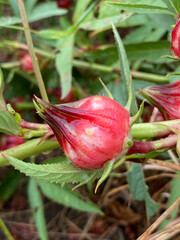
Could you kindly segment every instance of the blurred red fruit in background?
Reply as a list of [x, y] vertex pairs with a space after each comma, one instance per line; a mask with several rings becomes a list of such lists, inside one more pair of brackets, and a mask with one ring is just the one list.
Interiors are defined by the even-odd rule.
[[25, 143], [25, 141], [21, 138], [17, 136], [11, 135], [5, 135], [5, 136], [1, 138], [0, 146], [0, 150], [3, 151], [8, 149], [14, 147], [23, 143]]
[[58, 7], [61, 8], [68, 8], [70, 6], [71, 2], [70, 0], [57, 0]]

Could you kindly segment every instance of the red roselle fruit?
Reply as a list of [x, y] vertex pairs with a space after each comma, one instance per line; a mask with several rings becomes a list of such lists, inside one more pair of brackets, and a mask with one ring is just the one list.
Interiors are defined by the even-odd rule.
[[140, 90], [140, 94], [144, 96], [147, 99], [155, 106], [158, 108], [162, 115], [165, 120], [167, 120], [180, 119], [180, 80], [176, 82], [171, 84], [155, 86], [151, 86], [147, 88], [143, 89]]
[[68, 8], [70, 6], [71, 2], [70, 0], [57, 0], [58, 7], [61, 8]]
[[173, 51], [174, 55], [175, 55], [180, 58], [180, 20], [178, 20], [173, 30], [172, 29], [171, 38], [171, 45], [172, 43], [171, 50]]
[[10, 148], [14, 147], [23, 143], [25, 143], [25, 141], [21, 138], [17, 136], [11, 135], [5, 135], [1, 140], [0, 146], [0, 150], [3, 151]]
[[128, 139], [130, 117], [128, 111], [115, 101], [107, 97], [101, 96], [93, 96], [78, 101], [56, 106], [48, 103], [36, 97], [37, 104], [36, 105], [39, 115], [46, 120], [54, 132], [60, 144], [68, 158], [75, 166], [83, 168], [101, 168], [108, 161], [119, 157], [125, 153], [127, 139]]
[[19, 59], [21, 67], [24, 71], [29, 72], [33, 70], [33, 66], [31, 57], [29, 53], [24, 53], [26, 54], [20, 55]]

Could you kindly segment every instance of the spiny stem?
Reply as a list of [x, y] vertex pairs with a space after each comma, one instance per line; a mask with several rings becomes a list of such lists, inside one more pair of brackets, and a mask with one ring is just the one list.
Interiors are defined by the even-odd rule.
[[16, 0], [18, 5], [21, 17], [25, 35], [29, 51], [32, 61], [35, 74], [38, 84], [42, 99], [48, 102], [49, 102], [48, 98], [44, 84], [39, 67], [38, 62], [38, 60], [35, 54], [33, 43], [31, 35], [27, 18], [25, 9], [24, 4], [22, 0]]
[[9, 231], [3, 221], [1, 217], [0, 219], [0, 227], [2, 230], [4, 234], [8, 240], [14, 240], [14, 239]]

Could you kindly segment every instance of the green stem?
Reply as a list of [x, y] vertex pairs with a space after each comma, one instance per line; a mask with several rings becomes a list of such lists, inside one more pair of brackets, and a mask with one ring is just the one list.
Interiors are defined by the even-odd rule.
[[[120, 68], [115, 68], [99, 64], [93, 63], [91, 63], [84, 61], [74, 59], [73, 62], [73, 66], [75, 67], [93, 70], [102, 72], [109, 73], [116, 72], [114, 73], [120, 74]], [[168, 83], [169, 81], [167, 77], [160, 75], [143, 72], [136, 71], [132, 70], [131, 73], [132, 77], [135, 79], [143, 80], [152, 82], [157, 83]], [[24, 44], [16, 42], [6, 41], [4, 41], [1, 43], [3, 47], [5, 45], [10, 46], [16, 48], [20, 48], [26, 50], [28, 50], [28, 47]], [[55, 54], [47, 52], [47, 51], [40, 49], [34, 48], [34, 51], [38, 54], [45, 57], [52, 59], [56, 58], [55, 57]], [[2, 67], [3, 67], [2, 63], [1, 66]]]
[[0, 227], [2, 230], [4, 234], [8, 240], [14, 240], [14, 239], [9, 231], [3, 221], [1, 217], [0, 219]]
[[10, 69], [10, 68], [19, 67], [20, 66], [20, 62], [19, 61], [16, 61], [12, 62], [2, 63], [0, 64], [1, 68]]
[[34, 138], [37, 137], [41, 137], [45, 136], [45, 135], [47, 132], [47, 130], [34, 130], [30, 129], [32, 130], [26, 129], [22, 129], [20, 134], [23, 134], [23, 138], [28, 139]]
[[[179, 123], [180, 125], [180, 120], [173, 120], [171, 121], [167, 121], [155, 123], [142, 123], [134, 124], [132, 127], [132, 133], [133, 139], [145, 139], [157, 137], [158, 138], [162, 137], [166, 137], [168, 134], [172, 133], [172, 130], [173, 126], [178, 126]], [[40, 143], [41, 138], [37, 138], [37, 139], [30, 140], [25, 143], [12, 148], [4, 151], [1, 153], [20, 159], [24, 159], [33, 155], [36, 155], [46, 151], [48, 151], [59, 147], [59, 143], [57, 141], [47, 140]], [[4, 158], [2, 154], [0, 154], [0, 166], [8, 165], [8, 161]]]
[[[73, 60], [73, 66], [82, 68], [87, 69], [89, 69], [103, 72], [110, 73], [115, 72], [113, 73], [121, 74], [121, 72], [119, 68], [115, 68], [99, 64], [86, 62], [85, 61], [77, 60]], [[141, 72], [132, 70], [131, 73], [132, 77], [135, 79], [140, 79], [152, 82], [159, 83], [168, 83], [169, 81], [167, 77], [162, 76], [155, 74]]]
[[158, 75], [156, 74], [146, 73], [132, 70], [131, 73], [133, 77], [133, 78], [138, 79], [140, 79], [156, 83], [168, 83], [169, 81], [167, 77]]
[[173, 132], [173, 128], [174, 130], [178, 130], [180, 125], [180, 119], [176, 120], [166, 121], [161, 122], [151, 123], [138, 123], [133, 125], [131, 129], [132, 131], [133, 140], [134, 139], [141, 139], [156, 138], [164, 137]]
[[47, 140], [40, 143], [41, 139], [42, 138], [38, 138], [36, 139], [30, 140], [25, 143], [1, 152], [0, 157], [0, 166], [8, 165], [8, 163], [7, 159], [4, 158], [3, 154], [9, 155], [19, 159], [24, 159], [29, 157], [33, 155], [35, 155], [60, 147], [58, 142], [57, 141]]
[[48, 102], [48, 98], [44, 84], [39, 67], [38, 62], [38, 60], [35, 54], [33, 43], [31, 35], [27, 18], [25, 10], [23, 1], [21, 0], [16, 0], [18, 5], [22, 20], [23, 28], [24, 26], [24, 31], [28, 47], [32, 61], [35, 74], [38, 84], [42, 99]]

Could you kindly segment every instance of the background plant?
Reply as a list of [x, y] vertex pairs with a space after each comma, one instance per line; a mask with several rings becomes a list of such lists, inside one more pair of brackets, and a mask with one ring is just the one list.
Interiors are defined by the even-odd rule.
[[[137, 99], [137, 105], [134, 99], [131, 113], [132, 117], [138, 110], [142, 97], [136, 93], [141, 88], [156, 84], [171, 83], [178, 80], [179, 64], [178, 59], [169, 55], [171, 26], [175, 24], [180, 10], [179, 4], [177, 0], [141, 1], [99, 1], [81, 0], [72, 2], [69, 9], [59, 9], [55, 1], [24, 1], [26, 12], [30, 26], [30, 32], [26, 31], [26, 40], [22, 26], [27, 24], [24, 19], [20, 17], [18, 6], [22, 9], [21, 1], [10, 0], [0, 2], [2, 8], [0, 21], [1, 31], [1, 38], [0, 45], [2, 53], [1, 68], [1, 103], [0, 128], [2, 133], [24, 137], [26, 143], [7, 150], [0, 157], [0, 165], [4, 166], [10, 163], [27, 175], [35, 178], [26, 178], [28, 190], [28, 197], [40, 239], [49, 239], [45, 221], [43, 201], [41, 193], [51, 199], [66, 206], [75, 208], [79, 210], [102, 214], [105, 209], [108, 221], [110, 217], [106, 211], [114, 204], [119, 211], [122, 203], [126, 213], [127, 199], [121, 193], [121, 187], [126, 186], [131, 191], [125, 190], [124, 194], [132, 195], [134, 200], [145, 201], [146, 214], [142, 210], [138, 212], [136, 202], [131, 201], [136, 210], [132, 213], [134, 222], [126, 221], [128, 227], [122, 227], [128, 239], [132, 239], [130, 233], [136, 238], [147, 228], [148, 224], [142, 229], [140, 217], [145, 216], [151, 221], [155, 213], [159, 216], [163, 208], [163, 202], [166, 202], [166, 208], [179, 198], [179, 172], [178, 161], [176, 153], [164, 148], [158, 150], [159, 143], [155, 142], [153, 151], [149, 154], [139, 154], [131, 155], [132, 162], [135, 158], [137, 162], [147, 160], [145, 165], [127, 162], [116, 171], [111, 173], [112, 177], [100, 186], [97, 200], [91, 190], [95, 187], [91, 170], [83, 171], [67, 164], [67, 159], [59, 152], [53, 151], [42, 157], [41, 153], [59, 148], [59, 144], [51, 139], [47, 139], [49, 132], [48, 126], [41, 124], [42, 122], [35, 113], [31, 97], [35, 94], [47, 100], [46, 91], [50, 101], [57, 104], [62, 102], [70, 93], [71, 101], [95, 94], [106, 94], [98, 78], [101, 77], [115, 99], [124, 106], [127, 102], [130, 76], [132, 76], [134, 95]], [[150, 106], [146, 104], [143, 117], [148, 119], [149, 124], [137, 123], [132, 128], [132, 135], [134, 140], [146, 139], [151, 142], [162, 137], [168, 137], [172, 124], [179, 124], [179, 120], [172, 122], [160, 123], [155, 125], [151, 123], [152, 119]], [[2, 206], [6, 206], [10, 198], [16, 195], [16, 190], [25, 177], [16, 170], [2, 167], [8, 172], [2, 179], [0, 190], [0, 195]], [[34, 73], [22, 67], [22, 58], [29, 50], [34, 64]], [[162, 230], [167, 223], [172, 221], [178, 216], [178, 200], [170, 213], [170, 219], [162, 221], [160, 226]], [[88, 185], [72, 192], [72, 186], [64, 185], [65, 182], [79, 182], [83, 185], [89, 181]], [[96, 215], [92, 215], [84, 229], [85, 234], [88, 230]], [[146, 183], [148, 177], [155, 180], [149, 183], [151, 198]], [[78, 238], [82, 230], [71, 226], [71, 231], [77, 231]], [[135, 231], [132, 225], [139, 221], [139, 229]], [[85, 194], [88, 200], [83, 202], [82, 198]], [[103, 176], [101, 171], [96, 173], [98, 177]], [[127, 176], [127, 186], [125, 180], [120, 176]], [[117, 220], [123, 216], [113, 216]], [[5, 231], [5, 225], [1, 224], [1, 228]], [[166, 183], [167, 189], [161, 188]], [[117, 197], [116, 193], [120, 193], [120, 199]], [[61, 167], [57, 173], [57, 166]], [[95, 201], [99, 207], [91, 202]], [[32, 45], [31, 36], [33, 40], [34, 48]], [[11, 104], [6, 106], [5, 101]], [[167, 168], [162, 170], [161, 165]], [[148, 168], [153, 169], [146, 173]], [[159, 177], [164, 177], [161, 182]], [[171, 194], [167, 198], [167, 192]], [[104, 220], [102, 224], [108, 224]], [[170, 233], [172, 228], [168, 228]]]

